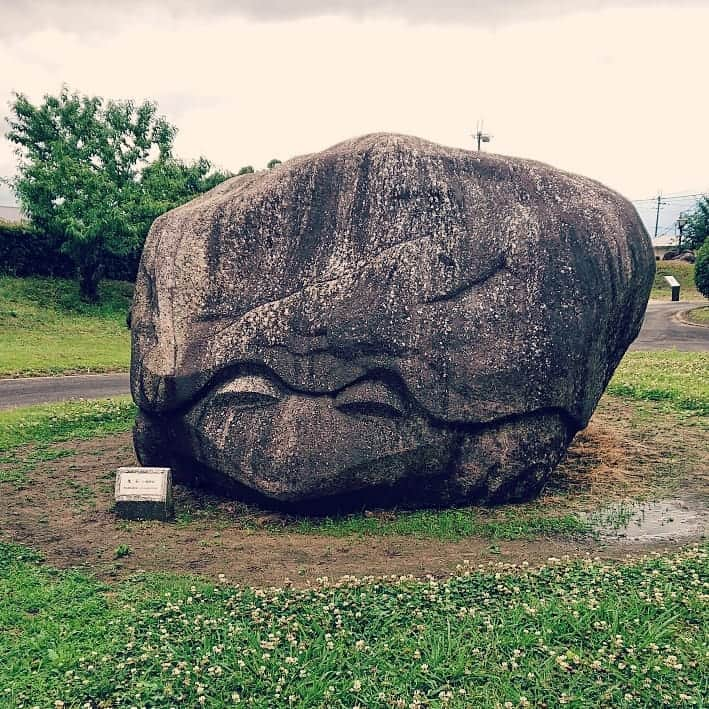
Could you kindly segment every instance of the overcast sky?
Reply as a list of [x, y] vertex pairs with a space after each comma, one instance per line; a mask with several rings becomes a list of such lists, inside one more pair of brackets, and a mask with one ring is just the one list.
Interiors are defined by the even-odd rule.
[[[63, 81], [82, 92], [115, 98], [156, 99], [162, 112], [178, 127], [177, 153], [187, 159], [203, 155], [231, 171], [249, 163], [261, 168], [272, 156], [282, 159], [323, 148], [345, 138], [374, 131], [407, 132], [445, 144], [473, 148], [471, 134], [480, 118], [493, 136], [489, 151], [538, 159], [600, 180], [632, 199], [648, 197], [660, 190], [670, 193], [709, 191], [709, 154], [706, 44], [709, 25], [709, 1], [634, 0], [411, 0], [407, 2], [364, 0], [177, 0], [165, 2], [57, 0], [0, 0], [0, 108], [4, 111], [14, 89], [35, 99], [58, 91]], [[15, 167], [10, 144], [0, 140], [0, 175], [10, 175]], [[10, 199], [0, 191], [0, 204]]]

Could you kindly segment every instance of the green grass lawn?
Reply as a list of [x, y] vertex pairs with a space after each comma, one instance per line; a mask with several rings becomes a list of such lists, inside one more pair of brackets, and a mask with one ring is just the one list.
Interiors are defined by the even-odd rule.
[[[551, 561], [541, 568], [494, 566], [476, 569], [464, 564], [450, 578], [421, 580], [397, 577], [321, 582], [303, 591], [285, 586], [260, 590], [229, 585], [227, 564], [224, 580], [142, 572], [107, 587], [82, 571], [52, 569], [30, 549], [0, 542], [0, 707], [285, 707], [592, 707], [704, 707], [709, 689], [709, 549], [705, 546], [619, 563]], [[54, 404], [0, 412], [0, 483], [23, 485], [35, 464], [70, 455], [73, 441], [129, 431], [135, 410], [129, 399]], [[280, 530], [286, 534], [367, 535], [414, 535], [444, 540], [476, 535], [494, 540], [588, 532], [590, 526], [571, 513], [513, 506], [480, 518], [465, 510], [420, 511], [375, 518], [363, 514], [315, 521], [297, 520]], [[661, 353], [628, 353], [611, 382], [607, 395], [636, 407], [667, 411], [673, 420], [704, 423], [709, 412], [709, 354]], [[116, 558], [130, 553], [130, 543], [116, 547]]]
[[68, 280], [45, 278], [17, 278], [0, 275], [0, 377], [43, 375], [67, 373], [121, 371], [128, 369], [130, 354], [130, 339], [125, 320], [132, 297], [132, 285], [128, 283], [105, 281], [101, 287], [101, 303], [93, 305], [80, 302], [77, 283]]
[[40, 445], [44, 446], [73, 439], [83, 439], [131, 430], [135, 418], [136, 408], [128, 397], [116, 397], [101, 400], [66, 402], [30, 406], [0, 411], [0, 452], [8, 452], [28, 444]]
[[633, 352], [627, 353], [615, 373], [607, 389], [608, 394], [632, 399], [663, 402], [672, 410], [679, 411], [695, 412], [703, 416], [709, 415], [709, 352], [698, 353], [667, 351], [659, 352]]
[[709, 325], [709, 306], [705, 306], [703, 307], [695, 308], [687, 312], [686, 315], [687, 319], [691, 322], [702, 325]]
[[656, 273], [654, 282], [650, 297], [658, 300], [671, 300], [671, 289], [663, 277], [668, 276], [674, 276], [680, 284], [680, 300], [699, 301], [705, 300], [703, 295], [696, 288], [694, 282], [694, 264], [678, 261], [656, 261]]
[[703, 706], [708, 692], [707, 657], [709, 650], [709, 553], [705, 547], [613, 565], [595, 561], [561, 563], [554, 559], [540, 568], [517, 567], [481, 570], [461, 564], [456, 574], [445, 579], [324, 580], [312, 589], [270, 588], [261, 591], [186, 577], [143, 574], [109, 588], [76, 571], [55, 571], [24, 548], [0, 543], [0, 625], [3, 635], [3, 661], [0, 665], [0, 702], [3, 706], [82, 707], [229, 707], [239, 704], [256, 707], [654, 707]]

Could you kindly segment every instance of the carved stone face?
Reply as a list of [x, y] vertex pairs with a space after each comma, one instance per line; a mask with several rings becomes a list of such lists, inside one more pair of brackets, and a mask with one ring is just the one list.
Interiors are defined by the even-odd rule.
[[333, 394], [313, 394], [291, 390], [266, 371], [261, 374], [236, 374], [198, 401], [185, 418], [187, 430], [199, 440], [198, 453], [201, 464], [219, 470], [268, 496], [278, 499], [287, 498], [295, 488], [305, 499], [338, 493], [356, 478], [374, 483], [395, 481], [423, 466], [430, 473], [442, 473], [450, 462], [455, 434], [446, 427], [436, 427], [427, 415], [379, 377], [360, 380]]
[[136, 428], [136, 448], [143, 464], [171, 464], [185, 482], [200, 482], [239, 494], [249, 489], [273, 500], [291, 503], [371, 492], [374, 504], [386, 498], [443, 504], [472, 499], [496, 500], [523, 497], [537, 491], [577, 430], [585, 425], [622, 354], [637, 334], [651, 283], [654, 260], [648, 239], [632, 207], [602, 186], [539, 164], [448, 149], [403, 136], [377, 135], [346, 142], [322, 153], [293, 160], [270, 171], [236, 178], [156, 221], [148, 238], [137, 282], [133, 314], [132, 392], [141, 412]]

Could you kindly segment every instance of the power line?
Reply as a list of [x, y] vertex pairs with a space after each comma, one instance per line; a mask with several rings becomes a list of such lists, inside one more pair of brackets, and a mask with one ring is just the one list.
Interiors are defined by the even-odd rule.
[[[705, 197], [709, 195], [709, 191], [701, 193], [685, 194], [678, 194], [662, 195], [662, 199], [669, 199], [674, 200], [690, 198], [694, 198]], [[632, 203], [649, 202], [653, 202], [657, 200], [657, 196], [647, 198], [631, 200]]]
[[685, 196], [699, 196], [706, 195], [707, 191], [702, 192], [698, 193], [686, 194], [685, 195], [683, 191], [677, 191], [679, 192], [670, 193], [665, 196], [671, 196], [669, 197], [676, 196], [680, 197]]

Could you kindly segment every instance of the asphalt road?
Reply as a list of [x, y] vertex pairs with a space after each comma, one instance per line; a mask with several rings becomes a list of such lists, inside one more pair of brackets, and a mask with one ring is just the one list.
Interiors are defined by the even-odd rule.
[[7, 379], [0, 379], [0, 410], [36, 404], [76, 399], [93, 399], [124, 395], [129, 394], [129, 379], [127, 373], [113, 374], [77, 375]]
[[[12, 379], [0, 379], [0, 409], [7, 409], [21, 406], [74, 399], [92, 399], [129, 394], [128, 374], [105, 374], [101, 375], [81, 375]], [[671, 349], [682, 351], [709, 351], [709, 327], [702, 327], [685, 324], [678, 319], [677, 314], [695, 307], [701, 303], [679, 302], [649, 303], [640, 335], [631, 346], [631, 350], [645, 351]]]
[[677, 315], [700, 305], [707, 305], [706, 300], [702, 303], [683, 302], [655, 302], [648, 304], [643, 325], [640, 334], [630, 347], [631, 350], [646, 351], [671, 349], [694, 352], [701, 351], [709, 351], [709, 327], [688, 325], [680, 320]]

